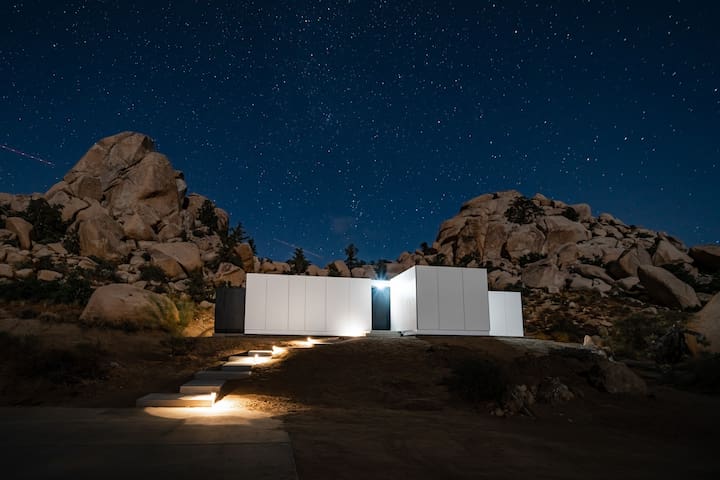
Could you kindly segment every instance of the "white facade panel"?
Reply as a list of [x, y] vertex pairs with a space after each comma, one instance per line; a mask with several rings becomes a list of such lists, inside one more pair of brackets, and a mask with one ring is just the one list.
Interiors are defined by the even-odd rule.
[[372, 306], [371, 283], [371, 279], [354, 279], [348, 282], [349, 288], [349, 304], [346, 317], [340, 321], [337, 330], [339, 335], [348, 336], [355, 336], [362, 335], [366, 332], [371, 330], [372, 326]]
[[253, 330], [266, 330], [266, 306], [267, 288], [265, 276], [248, 275], [246, 283], [246, 298], [244, 328], [246, 332]]
[[306, 329], [305, 321], [306, 307], [306, 282], [302, 277], [296, 276], [289, 276], [289, 308], [288, 329], [291, 331], [302, 331]]
[[349, 281], [342, 278], [328, 277], [326, 280], [327, 295], [326, 302], [327, 308], [326, 312], [327, 318], [327, 330], [336, 331], [342, 327], [342, 322], [347, 320], [349, 309]]
[[391, 314], [391, 330], [396, 331], [417, 331], [417, 294], [416, 271], [414, 267], [394, 277], [390, 282]]
[[305, 329], [309, 331], [323, 331], [327, 330], [326, 317], [326, 278], [322, 277], [304, 277], [306, 290], [306, 300]]
[[465, 317], [465, 330], [473, 330], [489, 332], [490, 328], [490, 321], [488, 301], [487, 271], [484, 269], [474, 269], [462, 268], [462, 278], [463, 298]]
[[273, 331], [281, 331], [289, 329], [288, 321], [289, 311], [289, 277], [285, 276], [274, 275], [267, 279], [267, 288], [268, 296], [266, 300], [266, 329]]
[[488, 294], [490, 310], [490, 335], [495, 336], [523, 336], [524, 334], [522, 315], [521, 294], [518, 292], [498, 292], [492, 291]]
[[465, 317], [463, 297], [462, 270], [458, 268], [448, 267], [440, 267], [429, 270], [437, 275], [438, 293], [438, 314], [439, 330], [461, 331], [465, 329]]
[[438, 288], [438, 281], [437, 274], [430, 269], [421, 267], [415, 267], [416, 274], [417, 322], [417, 330], [438, 330], [440, 327], [439, 321]]

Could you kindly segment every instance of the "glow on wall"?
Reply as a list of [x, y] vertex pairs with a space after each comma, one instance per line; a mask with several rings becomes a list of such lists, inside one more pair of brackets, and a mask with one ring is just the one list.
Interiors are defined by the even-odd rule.
[[325, 335], [335, 335], [350, 336], [361, 335], [370, 330], [371, 308], [370, 288], [371, 279], [349, 279], [345, 278], [249, 274], [247, 278], [245, 333], [250, 334]]

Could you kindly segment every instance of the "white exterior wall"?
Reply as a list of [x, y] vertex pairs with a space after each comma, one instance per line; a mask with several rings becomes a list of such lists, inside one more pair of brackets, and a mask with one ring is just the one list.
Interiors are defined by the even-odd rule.
[[489, 295], [490, 319], [490, 335], [495, 336], [505, 336], [522, 337], [524, 334], [521, 297], [520, 292], [509, 292], [491, 291]]
[[245, 334], [310, 335], [340, 335], [344, 336], [359, 335], [371, 329], [371, 280], [327, 277], [293, 276], [266, 274], [248, 274], [246, 286], [246, 303]]
[[412, 269], [416, 271], [417, 321], [416, 333], [432, 335], [488, 335], [490, 331], [490, 318], [486, 270], [465, 268], [417, 266]]
[[411, 268], [401, 273], [390, 280], [390, 307], [391, 311], [390, 315], [392, 331], [417, 331], [417, 295], [416, 272], [416, 268]]

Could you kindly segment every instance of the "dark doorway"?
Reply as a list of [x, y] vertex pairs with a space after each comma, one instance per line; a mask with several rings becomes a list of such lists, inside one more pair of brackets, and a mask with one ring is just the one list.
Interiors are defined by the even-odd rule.
[[245, 288], [225, 287], [221, 287], [216, 290], [215, 323], [215, 333], [244, 333], [245, 307]]
[[379, 288], [374, 286], [372, 288], [372, 330], [390, 330], [390, 287]]

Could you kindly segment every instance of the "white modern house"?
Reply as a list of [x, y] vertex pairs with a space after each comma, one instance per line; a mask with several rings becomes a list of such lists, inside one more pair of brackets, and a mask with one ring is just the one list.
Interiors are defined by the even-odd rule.
[[420, 335], [470, 335], [523, 336], [523, 326], [521, 297], [519, 292], [489, 292], [486, 269], [425, 266], [415, 266], [389, 280], [376, 280], [355, 278], [300, 276], [268, 274], [248, 274], [244, 302], [244, 316], [242, 329], [244, 334], [355, 336], [381, 330]]

